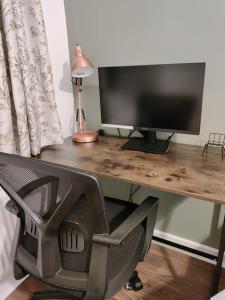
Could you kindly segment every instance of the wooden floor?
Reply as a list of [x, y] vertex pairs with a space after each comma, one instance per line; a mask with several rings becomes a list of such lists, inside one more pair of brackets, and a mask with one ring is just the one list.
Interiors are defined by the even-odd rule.
[[[213, 270], [213, 265], [188, 256], [182, 253], [163, 247], [156, 245], [152, 245], [150, 252], [143, 263], [140, 263], [138, 267], [139, 274], [144, 284], [144, 289], [138, 292], [130, 292], [123, 289], [110, 300], [183, 300], [204, 300], [210, 298], [210, 292]], [[28, 300], [34, 291], [46, 289], [50, 289], [48, 286], [29, 276], [7, 299], [8, 300]], [[221, 279], [221, 289], [225, 289], [225, 272], [223, 272]]]

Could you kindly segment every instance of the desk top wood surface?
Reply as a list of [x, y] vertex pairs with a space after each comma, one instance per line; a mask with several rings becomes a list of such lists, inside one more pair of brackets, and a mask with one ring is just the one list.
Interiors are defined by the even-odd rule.
[[100, 137], [99, 141], [95, 143], [77, 144], [72, 143], [71, 139], [67, 138], [64, 144], [50, 147], [43, 150], [40, 159], [66, 166], [68, 166], [100, 176], [105, 176], [138, 184], [147, 187], [204, 200], [225, 204], [225, 160], [221, 160], [220, 152], [215, 150], [210, 153], [204, 158], [201, 157], [202, 147], [198, 146], [179, 144], [172, 144], [171, 151], [163, 155], [146, 153], [126, 150], [121, 149], [121, 145], [125, 143], [125, 140], [117, 137]]

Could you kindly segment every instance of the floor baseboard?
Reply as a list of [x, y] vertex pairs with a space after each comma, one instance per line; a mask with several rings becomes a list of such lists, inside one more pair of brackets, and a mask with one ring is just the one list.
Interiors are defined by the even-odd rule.
[[[197, 250], [213, 255], [217, 256], [218, 254], [218, 249], [211, 247], [195, 242], [191, 240], [185, 239], [175, 235], [163, 232], [159, 230], [155, 229], [154, 231], [154, 235], [157, 237], [176, 243], [193, 249]], [[179, 251], [180, 251], [188, 255], [216, 264], [213, 261], [206, 258], [201, 257], [197, 255], [178, 249], [176, 250]], [[225, 267], [225, 257], [223, 260], [223, 267]], [[173, 248], [174, 250], [174, 247], [168, 246], [165, 247]], [[154, 242], [157, 243], [159, 242]]]

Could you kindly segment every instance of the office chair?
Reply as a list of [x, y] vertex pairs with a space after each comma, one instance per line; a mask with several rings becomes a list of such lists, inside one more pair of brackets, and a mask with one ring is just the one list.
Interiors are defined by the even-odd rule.
[[14, 261], [14, 278], [20, 279], [29, 274], [59, 289], [59, 290], [35, 292], [32, 299], [74, 299], [97, 300], [110, 298], [128, 282], [128, 288], [132, 288], [132, 284], [141, 287], [141, 283], [136, 272], [133, 273], [138, 262], [142, 261], [150, 246], [158, 207], [158, 199], [150, 196], [139, 205], [115, 199], [104, 197], [97, 179], [92, 175], [70, 168], [48, 163], [35, 159], [20, 157], [15, 155], [0, 153], [0, 185], [9, 196], [10, 200], [7, 204], [7, 209], [18, 217], [17, 231], [15, 235], [12, 253]]

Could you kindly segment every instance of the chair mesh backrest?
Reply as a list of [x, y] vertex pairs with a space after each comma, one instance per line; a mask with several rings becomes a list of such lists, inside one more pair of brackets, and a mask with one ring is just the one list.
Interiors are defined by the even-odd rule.
[[[41, 172], [33, 171], [29, 169], [12, 165], [0, 163], [0, 177], [9, 184], [14, 191], [18, 191], [25, 185], [41, 177], [49, 175], [49, 172], [45, 171]], [[46, 184], [31, 192], [31, 193], [24, 197], [24, 200], [33, 212], [42, 217], [53, 207], [51, 207], [52, 203], [50, 203], [50, 184]], [[55, 204], [61, 201], [61, 200], [68, 191], [71, 185], [62, 180], [59, 181], [59, 185], [57, 199]]]
[[[57, 204], [66, 196], [69, 190], [69, 200], [73, 206], [69, 214], [65, 217], [57, 231], [58, 232], [59, 246], [61, 253], [62, 264], [65, 269], [70, 269], [73, 261], [73, 270], [80, 271], [87, 271], [89, 267], [92, 239], [93, 233], [103, 233], [108, 232], [108, 223], [104, 208], [104, 199], [99, 185], [95, 177], [78, 171], [37, 160], [31, 159], [0, 153], [0, 176], [1, 180], [6, 182], [16, 193], [23, 187], [33, 181], [46, 176], [52, 176], [59, 179], [57, 197], [55, 203], [51, 203], [52, 199], [51, 194], [51, 184], [46, 184], [34, 190], [25, 196], [23, 200], [35, 214], [44, 218], [47, 213], [55, 207], [59, 207]], [[37, 256], [37, 241], [39, 237], [38, 229], [29, 216], [25, 215], [25, 228], [23, 240], [23, 245], [32, 255]]]

